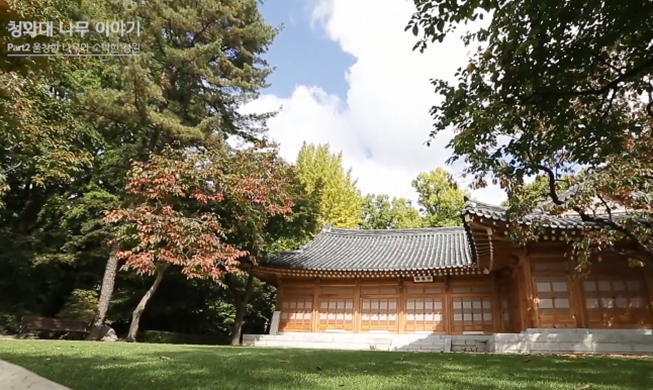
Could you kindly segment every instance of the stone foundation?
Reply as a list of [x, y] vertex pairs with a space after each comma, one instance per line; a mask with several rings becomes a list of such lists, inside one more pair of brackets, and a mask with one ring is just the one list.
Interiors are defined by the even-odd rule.
[[243, 340], [243, 345], [254, 346], [285, 348], [328, 349], [347, 350], [370, 350], [393, 351], [433, 352], [486, 352], [488, 342], [491, 336], [485, 335], [444, 336], [429, 334], [387, 334], [361, 333], [357, 334], [347, 333], [284, 333], [275, 335], [244, 335]]
[[490, 335], [446, 335], [420, 334], [348, 333], [282, 333], [274, 335], [243, 335], [243, 345], [262, 347], [320, 349], [353, 350], [407, 351], [416, 352], [486, 352], [508, 354], [517, 353], [598, 353], [633, 354], [653, 354], [653, 332], [648, 330], [572, 329], [530, 329], [521, 333], [505, 333]]
[[588, 353], [645, 354], [653, 354], [653, 332], [649, 330], [602, 329], [528, 329], [527, 331], [517, 334], [495, 334], [489, 342], [488, 350], [497, 353]]

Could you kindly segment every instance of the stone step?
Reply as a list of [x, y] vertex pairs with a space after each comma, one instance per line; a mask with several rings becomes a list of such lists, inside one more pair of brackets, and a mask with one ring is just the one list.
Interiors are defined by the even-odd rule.
[[336, 349], [359, 350], [404, 351], [427, 352], [474, 351], [485, 351], [490, 336], [484, 335], [474, 335], [448, 336], [428, 334], [390, 334], [368, 333], [355, 334], [351, 333], [287, 333], [272, 335], [244, 335], [244, 345], [269, 347], [290, 348], [306, 348], [321, 349], [325, 348]]

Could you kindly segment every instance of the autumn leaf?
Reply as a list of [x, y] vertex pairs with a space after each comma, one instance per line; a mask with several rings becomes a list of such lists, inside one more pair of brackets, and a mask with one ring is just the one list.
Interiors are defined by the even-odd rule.
[[576, 389], [578, 390], [583, 390], [588, 389], [593, 386], [591, 385], [593, 384], [587, 384], [582, 386], [578, 388]]
[[528, 359], [526, 359], [521, 362], [523, 363], [528, 363], [532, 360]]
[[[255, 241], [246, 248], [233, 242], [243, 241], [238, 237], [232, 237], [230, 232], [249, 231], [255, 229], [255, 236], [260, 236], [271, 218], [279, 216], [286, 219], [292, 210], [293, 203], [288, 193], [288, 166], [279, 156], [277, 150], [269, 147], [265, 150], [251, 148], [234, 152], [218, 148], [204, 153], [184, 154], [168, 149], [161, 155], [152, 155], [148, 161], [135, 163], [130, 172], [126, 190], [131, 201], [129, 206], [109, 211], [104, 219], [119, 226], [118, 240], [125, 248], [116, 254], [124, 263], [122, 269], [131, 270], [141, 275], [153, 275], [163, 264], [181, 267], [181, 273], [189, 279], [211, 279], [219, 283], [224, 275], [239, 270], [242, 259], [255, 260], [253, 251], [260, 249]], [[221, 204], [228, 201], [228, 206]]]

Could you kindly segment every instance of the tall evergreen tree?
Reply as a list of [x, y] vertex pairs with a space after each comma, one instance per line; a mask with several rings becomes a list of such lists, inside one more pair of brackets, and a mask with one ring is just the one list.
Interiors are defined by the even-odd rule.
[[345, 171], [342, 165], [342, 153], [332, 153], [328, 144], [316, 146], [304, 143], [298, 154], [297, 161], [298, 176], [309, 194], [319, 194], [321, 224], [332, 223], [335, 227], [348, 228], [353, 228], [358, 226], [361, 216], [362, 198], [359, 190], [356, 185], [357, 181], [353, 179], [351, 169]]
[[[146, 161], [150, 153], [157, 153], [173, 143], [177, 147], [210, 148], [213, 136], [224, 140], [232, 135], [251, 142], [261, 137], [268, 114], [242, 114], [237, 111], [241, 105], [257, 97], [271, 69], [261, 57], [276, 34], [276, 30], [265, 23], [258, 10], [257, 0], [202, 1], [180, 0], [159, 0], [126, 4], [120, 0], [109, 0], [109, 6], [118, 19], [139, 21], [141, 27], [139, 43], [141, 55], [137, 57], [119, 57], [107, 62], [104, 71], [104, 87], [86, 96], [84, 110], [101, 125], [113, 128], [130, 148], [121, 147], [123, 164], [133, 160]], [[114, 246], [108, 259], [99, 300], [98, 312], [94, 325], [97, 330], [104, 321], [113, 290], [119, 261], [116, 255], [120, 247]], [[125, 36], [122, 43], [132, 43], [130, 36]], [[90, 337], [98, 337], [96, 331]]]

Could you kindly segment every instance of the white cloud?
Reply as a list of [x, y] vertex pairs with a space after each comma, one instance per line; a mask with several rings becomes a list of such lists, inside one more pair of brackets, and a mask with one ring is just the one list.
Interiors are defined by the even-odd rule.
[[[283, 156], [293, 162], [303, 141], [311, 143], [329, 143], [334, 151], [342, 151], [345, 167], [352, 167], [362, 193], [382, 193], [416, 200], [416, 196], [410, 182], [421, 172], [444, 166], [458, 178], [463, 165], [445, 166], [445, 161], [452, 153], [444, 148], [452, 136], [451, 132], [442, 133], [427, 147], [424, 143], [428, 138], [432, 122], [428, 110], [436, 101], [436, 96], [429, 82], [431, 78], [453, 79], [455, 69], [467, 63], [467, 51], [459, 37], [463, 31], [449, 37], [441, 44], [434, 44], [423, 54], [411, 51], [416, 37], [403, 30], [415, 8], [411, 1], [385, 0], [319, 0], [312, 3], [313, 27], [320, 33], [337, 42], [343, 50], [357, 59], [344, 76], [349, 86], [345, 102], [315, 86], [297, 86], [292, 95], [287, 99], [266, 95], [250, 105], [247, 110], [263, 111], [283, 109], [269, 124], [271, 137], [280, 142]], [[506, 197], [497, 187], [491, 187], [472, 193], [478, 200], [497, 204]]]

